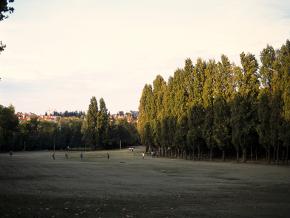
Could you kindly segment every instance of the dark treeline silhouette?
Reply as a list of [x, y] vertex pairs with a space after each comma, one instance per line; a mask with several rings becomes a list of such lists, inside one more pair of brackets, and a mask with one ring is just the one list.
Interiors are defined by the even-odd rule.
[[68, 146], [73, 149], [104, 149], [119, 148], [121, 140], [122, 146], [129, 146], [139, 144], [139, 137], [135, 124], [129, 123], [125, 120], [111, 120], [104, 101], [101, 97], [100, 102], [100, 110], [96, 107], [97, 103], [96, 99], [94, 96], [91, 101], [95, 105], [90, 105], [87, 116], [73, 116], [66, 116], [58, 117], [56, 121], [50, 121], [40, 120], [38, 116], [33, 116], [28, 120], [19, 121], [13, 106], [5, 107], [0, 105], [0, 151], [21, 150], [25, 150], [62, 149], [66, 149]]
[[211, 60], [205, 61], [199, 58], [194, 65], [190, 59], [186, 59], [184, 68], [176, 70], [173, 77], [169, 78], [167, 83], [159, 74], [151, 85], [145, 84], [140, 101], [139, 110], [138, 129], [143, 144], [147, 146], [147, 150], [154, 150], [162, 156], [173, 157], [179, 157], [189, 159], [205, 159], [222, 158], [235, 158], [244, 162], [248, 159], [255, 160], [266, 160], [270, 162], [288, 162], [289, 158], [290, 130], [290, 42], [288, 39], [281, 48], [276, 50], [271, 46], [267, 46], [260, 54], [261, 67], [253, 54], [240, 53], [241, 66], [235, 65], [223, 54], [220, 61]]

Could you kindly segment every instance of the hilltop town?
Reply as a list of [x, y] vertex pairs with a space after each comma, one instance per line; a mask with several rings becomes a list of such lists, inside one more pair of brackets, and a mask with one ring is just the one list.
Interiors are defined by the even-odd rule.
[[[42, 121], [58, 122], [60, 118], [65, 119], [78, 119], [76, 118], [84, 119], [85, 115], [85, 112], [81, 111], [77, 111], [69, 112], [70, 111], [60, 112], [54, 111], [52, 112], [45, 112], [45, 114], [41, 115], [39, 115], [35, 113], [30, 112], [30, 113], [17, 112], [16, 114], [20, 122], [29, 121], [33, 118], [37, 118], [37, 120]], [[134, 124], [138, 122], [138, 111], [132, 111], [128, 112], [120, 111], [118, 113], [114, 114], [110, 114], [110, 121], [112, 122], [118, 120], [125, 120], [129, 123]]]

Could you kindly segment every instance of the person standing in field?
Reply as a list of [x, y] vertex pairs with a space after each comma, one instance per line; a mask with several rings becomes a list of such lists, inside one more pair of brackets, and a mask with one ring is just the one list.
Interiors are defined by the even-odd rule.
[[142, 154], [142, 158], [144, 159], [145, 155], [144, 151]]
[[107, 158], [109, 161], [110, 157], [110, 156], [108, 152], [107, 153]]

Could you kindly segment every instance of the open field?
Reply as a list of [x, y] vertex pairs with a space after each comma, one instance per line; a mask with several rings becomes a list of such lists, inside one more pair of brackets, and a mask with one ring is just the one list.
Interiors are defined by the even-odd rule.
[[16, 153], [11, 157], [7, 154], [0, 154], [0, 217], [285, 217], [289, 217], [290, 211], [290, 168], [273, 166], [248, 164], [198, 162], [147, 157], [143, 160], [141, 154], [141, 147], [132, 152], [127, 150], [117, 151], [110, 151], [110, 160], [107, 159], [106, 151], [88, 152], [84, 155], [84, 159], [80, 162], [80, 152], [71, 152], [67, 161], [63, 152], [56, 152], [56, 160], [51, 160], [49, 152], [22, 152]]

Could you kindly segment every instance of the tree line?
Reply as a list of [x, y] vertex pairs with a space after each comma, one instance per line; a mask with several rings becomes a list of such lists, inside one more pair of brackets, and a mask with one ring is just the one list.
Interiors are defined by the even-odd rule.
[[137, 131], [136, 124], [129, 123], [125, 120], [110, 120], [110, 115], [106, 107], [104, 99], [102, 97], [99, 101], [99, 105], [95, 97], [91, 97], [90, 104], [86, 116], [84, 120], [82, 128], [85, 142], [90, 146], [94, 148], [110, 148], [119, 147], [120, 143], [124, 146], [130, 146], [139, 144], [139, 136]]
[[207, 61], [199, 58], [194, 65], [190, 59], [186, 59], [184, 68], [175, 70], [174, 76], [170, 76], [167, 82], [158, 74], [152, 84], [145, 84], [140, 101], [139, 108], [138, 130], [140, 134], [142, 143], [147, 146], [147, 150], [154, 150], [162, 156], [179, 157], [190, 159], [205, 159], [222, 158], [224, 161], [226, 157], [244, 161], [248, 159], [255, 160], [262, 159], [271, 162], [288, 161], [289, 157], [290, 131], [290, 41], [288, 40], [278, 50], [269, 45], [260, 52], [260, 65], [253, 53], [240, 53], [240, 66], [230, 61], [228, 57], [223, 54], [218, 62], [212, 59]]
[[[70, 116], [72, 117], [63, 116], [57, 117], [57, 121], [52, 121], [40, 120], [38, 116], [32, 116], [29, 120], [19, 121], [13, 106], [5, 107], [0, 104], [0, 151], [21, 150], [37, 150], [66, 149], [68, 146], [73, 149], [106, 149], [119, 148], [121, 142], [123, 146], [129, 146], [139, 144], [139, 136], [136, 128], [136, 124], [129, 123], [125, 120], [114, 120], [110, 119], [110, 115], [107, 110], [104, 99], [100, 98], [100, 109], [98, 109], [97, 99], [93, 96], [87, 114], [81, 113], [82, 116]], [[67, 113], [59, 113], [63, 115]]]

